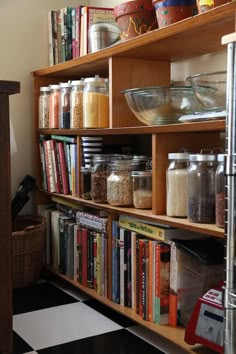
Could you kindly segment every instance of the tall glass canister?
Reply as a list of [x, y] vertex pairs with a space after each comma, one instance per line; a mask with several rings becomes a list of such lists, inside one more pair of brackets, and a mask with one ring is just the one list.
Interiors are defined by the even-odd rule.
[[47, 87], [40, 87], [39, 104], [39, 128], [49, 128], [49, 101], [50, 93], [51, 89], [50, 88], [46, 86]]
[[69, 129], [70, 127], [70, 100], [71, 84], [69, 83], [61, 83], [60, 86], [60, 128], [64, 128]]
[[59, 85], [54, 84], [49, 86], [51, 90], [50, 92], [49, 103], [49, 128], [59, 128], [59, 124], [60, 106], [60, 85]]
[[83, 80], [82, 80], [71, 81], [70, 105], [70, 128], [75, 128], [79, 129], [83, 127], [83, 92], [84, 84]]

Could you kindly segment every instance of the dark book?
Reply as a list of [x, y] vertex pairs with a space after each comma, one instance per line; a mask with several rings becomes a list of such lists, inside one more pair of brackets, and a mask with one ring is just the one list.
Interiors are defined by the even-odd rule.
[[87, 276], [88, 278], [87, 271], [88, 247], [88, 231], [86, 228], [82, 228], [82, 285], [83, 285], [87, 287]]
[[68, 227], [68, 221], [69, 223], [72, 219], [69, 217], [65, 215], [60, 215], [59, 218], [59, 241], [60, 245], [59, 262], [59, 270], [62, 274], [66, 274], [66, 257], [67, 247]]
[[119, 226], [118, 221], [114, 220], [112, 222], [112, 301], [116, 303], [119, 301], [117, 301], [118, 283], [118, 275], [119, 271], [118, 264], [118, 258], [119, 238]]
[[94, 288], [94, 238], [96, 234], [96, 232], [92, 231], [88, 231], [88, 240], [87, 244], [88, 248], [87, 255], [87, 284], [89, 288]]
[[59, 159], [61, 173], [62, 185], [62, 193], [66, 195], [67, 194], [69, 194], [69, 186], [68, 173], [67, 168], [65, 151], [63, 142], [59, 142], [57, 143]]

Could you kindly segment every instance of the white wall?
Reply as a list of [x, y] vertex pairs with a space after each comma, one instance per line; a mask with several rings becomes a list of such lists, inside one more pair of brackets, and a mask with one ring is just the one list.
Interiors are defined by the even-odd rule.
[[[0, 0], [1, 53], [0, 58], [0, 79], [20, 81], [21, 85], [21, 94], [10, 97], [10, 107], [11, 117], [15, 133], [17, 145], [17, 153], [12, 156], [11, 167], [12, 165], [12, 193], [16, 192], [19, 184], [23, 177], [27, 174], [33, 174], [34, 152], [34, 140], [33, 86], [33, 80], [30, 73], [35, 70], [48, 66], [48, 48], [47, 15], [49, 10], [54, 10], [59, 9], [65, 6], [73, 6], [78, 4], [109, 7], [113, 7], [123, 1], [117, 0], [30, 0]], [[182, 80], [192, 73], [222, 69], [226, 68], [226, 52], [194, 59], [180, 63], [176, 63], [172, 65], [172, 80]], [[29, 202], [23, 212], [27, 212], [32, 207]]]

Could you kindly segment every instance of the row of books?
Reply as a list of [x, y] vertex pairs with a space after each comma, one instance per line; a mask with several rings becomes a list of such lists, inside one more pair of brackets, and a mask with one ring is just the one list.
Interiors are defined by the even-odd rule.
[[47, 223], [47, 238], [45, 254], [45, 263], [52, 266], [56, 270], [72, 279], [77, 281], [84, 286], [88, 287], [97, 291], [97, 293], [103, 296], [107, 297], [107, 238], [106, 227], [107, 219], [86, 213], [82, 211], [78, 211], [75, 218], [62, 212], [54, 208], [48, 208], [41, 213], [46, 217]]
[[67, 141], [65, 141], [65, 137], [57, 135], [48, 136], [40, 135], [39, 142], [40, 155], [42, 171], [43, 183], [43, 190], [53, 193], [68, 194], [76, 195], [78, 191], [77, 190], [77, 148], [76, 139], [72, 137], [68, 137]]
[[98, 7], [77, 5], [79, 6], [71, 7], [68, 6], [58, 10], [50, 10], [48, 13], [48, 25], [49, 47], [49, 66], [53, 65], [85, 55], [89, 53], [89, 43], [88, 32], [89, 28], [93, 23], [100, 22], [115, 22], [113, 8], [106, 8]]

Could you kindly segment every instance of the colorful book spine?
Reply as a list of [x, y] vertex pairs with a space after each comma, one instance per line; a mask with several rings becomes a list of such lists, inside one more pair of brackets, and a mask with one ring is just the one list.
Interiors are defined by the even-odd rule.
[[62, 183], [62, 191], [65, 195], [69, 194], [69, 185], [67, 168], [66, 163], [66, 157], [65, 153], [64, 146], [63, 142], [58, 142], [57, 147], [58, 145], [58, 150], [60, 165], [61, 169]]
[[96, 261], [97, 269], [97, 293], [100, 295], [102, 295], [102, 234], [99, 232], [98, 231], [96, 236], [97, 240], [97, 263]]
[[52, 134], [51, 137], [51, 139], [56, 140], [57, 140], [69, 143], [76, 143], [76, 137], [66, 136], [60, 135], [56, 135]]
[[82, 285], [86, 286], [86, 288], [88, 284], [87, 283], [88, 276], [87, 272], [87, 268], [88, 250], [88, 245], [87, 247], [88, 241], [88, 230], [84, 228], [82, 230]]
[[119, 271], [118, 266], [118, 262], [117, 257], [118, 257], [119, 229], [118, 221], [114, 220], [112, 222], [112, 301], [116, 303], [117, 303], [117, 299], [118, 279], [118, 273]]

